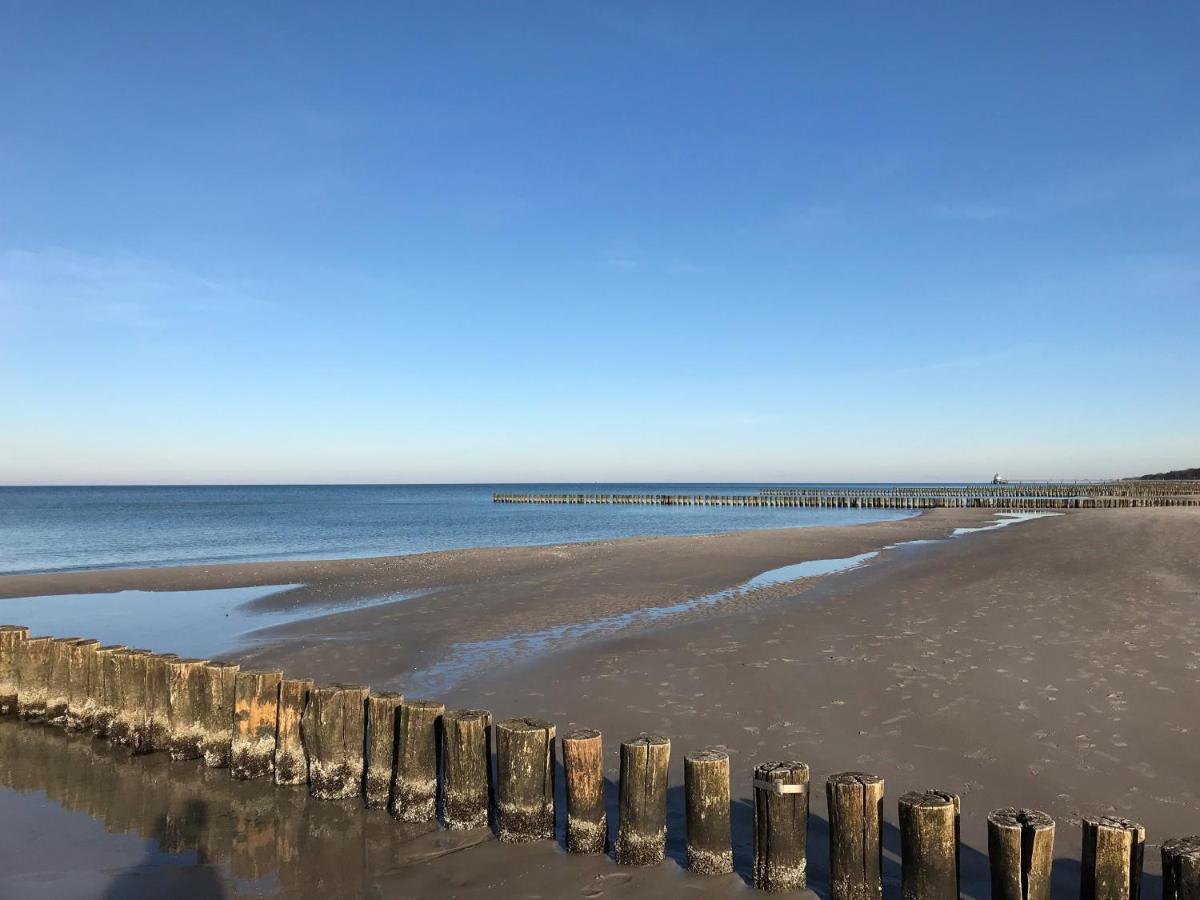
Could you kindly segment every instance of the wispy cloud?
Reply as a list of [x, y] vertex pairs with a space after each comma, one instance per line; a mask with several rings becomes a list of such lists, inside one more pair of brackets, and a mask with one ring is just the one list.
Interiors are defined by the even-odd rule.
[[65, 323], [144, 329], [162, 328], [183, 317], [251, 312], [271, 306], [244, 286], [153, 259], [127, 254], [107, 256], [88, 255], [58, 247], [35, 251], [12, 249], [0, 251], [0, 312], [17, 321], [50, 320]]

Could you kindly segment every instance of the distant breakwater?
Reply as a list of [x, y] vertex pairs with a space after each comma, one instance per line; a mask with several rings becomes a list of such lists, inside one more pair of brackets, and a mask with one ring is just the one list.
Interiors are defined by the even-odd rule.
[[1077, 509], [1200, 506], [1200, 481], [1120, 481], [999, 484], [994, 485], [863, 488], [762, 488], [755, 494], [583, 493], [493, 493], [493, 503], [637, 505], [796, 508], [917, 509], [948, 508], [1031, 509]]

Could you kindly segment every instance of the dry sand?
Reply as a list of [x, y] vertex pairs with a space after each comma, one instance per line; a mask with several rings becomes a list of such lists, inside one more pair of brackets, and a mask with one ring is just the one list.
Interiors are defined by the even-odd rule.
[[[607, 775], [616, 780], [618, 741], [646, 730], [672, 738], [669, 861], [651, 869], [625, 870], [606, 858], [568, 857], [556, 843], [502, 847], [484, 833], [466, 836], [424, 835], [370, 868], [366, 880], [384, 897], [475, 897], [500, 892], [520, 897], [695, 895], [719, 897], [744, 893], [749, 860], [749, 774], [755, 763], [784, 757], [807, 761], [813, 774], [809, 885], [827, 895], [825, 776], [841, 770], [870, 770], [887, 778], [887, 893], [899, 892], [895, 799], [909, 789], [934, 787], [963, 795], [963, 892], [988, 897], [985, 816], [993, 808], [1012, 805], [1044, 809], [1058, 820], [1054, 895], [1078, 896], [1078, 816], [1106, 812], [1137, 818], [1148, 826], [1146, 897], [1158, 897], [1158, 843], [1200, 830], [1200, 792], [1195, 763], [1200, 710], [1195, 702], [1200, 669], [1200, 509], [1078, 511], [953, 540], [896, 549], [857, 571], [759, 592], [693, 615], [489, 670], [461, 681], [444, 698], [449, 705], [490, 707], [496, 716], [530, 715], [605, 732]], [[728, 588], [770, 568], [813, 558], [849, 556], [901, 540], [938, 537], [988, 516], [940, 511], [916, 519], [878, 525], [615, 542], [569, 547], [434, 554], [393, 560], [211, 567], [205, 577], [193, 569], [0, 579], [0, 592], [38, 594], [83, 577], [67, 590], [287, 582], [311, 565], [322, 577], [287, 602], [313, 602], [324, 591], [382, 592], [448, 585], [434, 595], [285, 626], [252, 655], [300, 674], [399, 685], [459, 644]], [[683, 873], [682, 756], [707, 745], [728, 749], [734, 765], [735, 875], [704, 879]], [[610, 785], [610, 824], [615, 828], [615, 785]], [[344, 864], [356, 866], [362, 855], [349, 849]]]

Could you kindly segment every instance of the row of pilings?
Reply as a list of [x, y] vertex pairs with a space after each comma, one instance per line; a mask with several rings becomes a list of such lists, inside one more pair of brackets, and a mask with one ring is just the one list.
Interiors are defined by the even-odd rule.
[[[163, 751], [176, 760], [201, 759], [211, 768], [228, 768], [233, 779], [271, 778], [279, 785], [304, 785], [316, 800], [360, 798], [367, 808], [385, 808], [402, 821], [465, 829], [491, 827], [502, 843], [554, 840], [561, 819], [568, 853], [612, 853], [621, 865], [652, 865], [666, 858], [669, 738], [645, 733], [620, 744], [619, 810], [615, 843], [610, 845], [601, 732], [580, 728], [558, 738], [554, 724], [534, 718], [494, 720], [487, 709], [445, 709], [443, 704], [347, 684], [314, 684], [313, 680], [286, 678], [281, 671], [247, 671], [234, 662], [193, 659], [72, 637], [30, 636], [22, 626], [0, 626], [0, 713], [96, 736], [139, 753]], [[770, 761], [753, 770], [753, 884], [766, 892], [806, 888], [810, 771], [802, 761]], [[858, 771], [827, 777], [831, 900], [876, 900], [881, 896], [884, 778]], [[959, 900], [959, 797], [947, 791], [906, 792], [898, 799], [903, 897], [907, 900]], [[729, 753], [707, 748], [684, 756], [687, 868], [698, 876], [733, 872]], [[1005, 808], [988, 815], [988, 845], [994, 900], [1049, 900], [1055, 827], [1052, 817], [1036, 810]], [[1111, 816], [1084, 817], [1080, 900], [1139, 900], [1146, 831], [1138, 822]], [[1200, 836], [1167, 841], [1162, 846], [1164, 899], [1200, 900]], [[558, 808], [555, 787], [559, 745], [565, 782], [565, 811]]]
[[[971, 508], [1010, 510], [1104, 509], [1179, 506], [1200, 507], [1200, 482], [1158, 483], [1131, 482], [1123, 483], [1000, 486], [856, 488], [762, 488], [756, 493], [730, 494], [498, 492], [492, 494], [493, 503], [518, 504], [571, 504], [795, 508], [896, 509]], [[1147, 484], [1146, 488], [1127, 487], [1131, 485]], [[1163, 484], [1177, 485], [1169, 490]]]

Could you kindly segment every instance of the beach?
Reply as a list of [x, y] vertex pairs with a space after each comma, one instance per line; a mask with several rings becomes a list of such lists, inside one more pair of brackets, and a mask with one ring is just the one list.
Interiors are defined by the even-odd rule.
[[[986, 814], [1005, 805], [1042, 809], [1058, 820], [1054, 894], [1077, 897], [1080, 815], [1126, 815], [1148, 826], [1145, 892], [1158, 895], [1158, 844], [1195, 831], [1200, 812], [1193, 748], [1200, 712], [1190, 700], [1200, 680], [1200, 559], [1200, 511], [1183, 508], [1072, 512], [950, 538], [956, 529], [984, 527], [995, 520], [988, 512], [939, 510], [903, 521], [691, 537], [645, 538], [535, 548], [477, 549], [382, 559], [272, 563], [0, 577], [0, 597], [141, 589], [160, 590], [298, 584], [254, 602], [298, 608], [403, 592], [410, 598], [317, 616], [258, 633], [237, 656], [246, 665], [279, 665], [292, 674], [404, 690], [441, 683], [446, 706], [488, 707], [496, 718], [533, 715], [556, 723], [560, 734], [579, 726], [603, 731], [611, 826], [614, 830], [618, 742], [645, 731], [671, 740], [668, 862], [645, 870], [620, 867], [607, 857], [569, 857], [556, 842], [501, 846], [486, 833], [405, 835], [392, 851], [374, 856], [364, 876], [383, 897], [482, 896], [501, 889], [519, 896], [645, 896], [656, 892], [719, 897], [744, 893], [750, 858], [750, 775], [755, 764], [780, 758], [804, 761], [813, 772], [808, 884], [826, 896], [828, 881], [824, 780], [835, 771], [867, 771], [886, 778], [885, 891], [891, 896], [899, 887], [896, 799], [908, 789], [938, 788], [962, 796], [962, 888], [967, 896], [988, 896]], [[684, 873], [682, 760], [686, 752], [717, 746], [731, 754], [735, 874], [704, 878]], [[825, 577], [805, 577], [752, 590], [736, 590], [764, 572], [808, 561], [851, 559], [878, 551], [879, 555]], [[616, 621], [611, 630], [572, 632], [569, 627], [600, 619]], [[542, 635], [541, 653], [521, 652], [528, 635]], [[353, 840], [344, 849], [344, 862], [366, 859]], [[638, 613], [668, 606], [681, 611], [658, 619]], [[716, 595], [716, 602], [687, 606], [685, 600]], [[446, 661], [467, 658], [446, 677]]]

